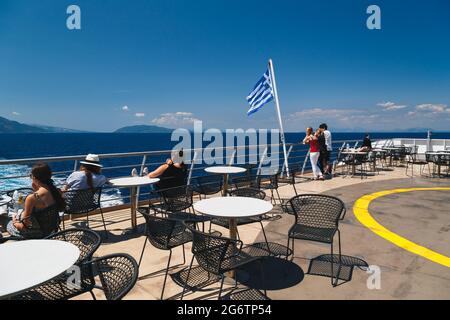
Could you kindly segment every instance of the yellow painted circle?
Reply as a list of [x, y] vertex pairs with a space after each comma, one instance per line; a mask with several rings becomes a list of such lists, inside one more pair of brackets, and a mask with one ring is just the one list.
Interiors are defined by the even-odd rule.
[[419, 245], [387, 229], [376, 221], [370, 214], [368, 209], [371, 202], [376, 199], [384, 196], [392, 194], [416, 191], [450, 191], [450, 187], [435, 187], [431, 188], [412, 188], [387, 190], [378, 192], [363, 196], [356, 201], [353, 208], [354, 213], [359, 222], [381, 237], [406, 250], [432, 261], [450, 268], [450, 258], [446, 256]]

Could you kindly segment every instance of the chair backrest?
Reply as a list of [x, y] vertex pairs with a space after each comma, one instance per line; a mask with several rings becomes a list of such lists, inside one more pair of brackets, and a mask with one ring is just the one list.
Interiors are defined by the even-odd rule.
[[217, 193], [221, 191], [223, 186], [223, 177], [219, 175], [208, 175], [206, 176], [200, 176], [196, 178], [196, 183], [197, 189], [200, 193], [205, 194], [213, 194]]
[[257, 188], [257, 176], [253, 175], [244, 175], [246, 176], [233, 177], [231, 181], [235, 188], [235, 189], [244, 188], [248, 188], [250, 187]]
[[60, 218], [59, 211], [55, 204], [51, 206], [44, 209], [37, 210], [33, 212], [33, 216], [36, 220], [38, 222], [41, 233], [39, 238], [43, 238], [48, 236], [53, 233], [57, 232], [59, 230]]
[[144, 217], [146, 221], [146, 235], [150, 243], [157, 248], [164, 250], [168, 250], [171, 249], [170, 242], [171, 238], [181, 234], [181, 233], [186, 232], [186, 226], [181, 222], [175, 219], [165, 218], [153, 215], [148, 214], [141, 212]]
[[139, 268], [135, 259], [127, 254], [113, 254], [94, 259], [92, 262], [94, 268], [98, 274], [102, 285], [103, 290], [107, 300], [120, 300], [133, 288], [138, 278]]
[[249, 197], [264, 200], [266, 196], [266, 193], [262, 190], [261, 190], [254, 188], [241, 188], [229, 192], [230, 196]]
[[95, 210], [100, 208], [100, 204], [101, 194], [102, 188], [98, 187], [99, 188], [89, 189], [71, 190], [64, 193], [64, 198], [66, 202], [66, 207], [65, 214], [81, 214], [88, 213]]
[[263, 185], [266, 181], [270, 183], [274, 189], [277, 189], [278, 187], [279, 171], [277, 171], [272, 174], [268, 175], [261, 175], [257, 176], [257, 186], [259, 189], [262, 183]]
[[193, 191], [191, 187], [186, 185], [159, 191], [163, 200], [163, 202], [166, 210], [170, 212], [179, 212], [185, 210], [193, 205]]
[[97, 250], [101, 243], [101, 238], [99, 234], [91, 230], [87, 229], [77, 228], [69, 229], [50, 235], [46, 239], [58, 240], [68, 242], [73, 244], [78, 247], [80, 251], [80, 255], [78, 259], [75, 263], [77, 266], [84, 262], [91, 260], [94, 253]]
[[207, 271], [217, 275], [222, 273], [223, 263], [229, 256], [234, 254], [236, 250], [235, 241], [228, 238], [218, 236], [214, 236], [210, 234], [204, 233], [193, 228], [189, 228], [193, 235], [192, 252], [200, 266]]
[[341, 200], [335, 197], [325, 195], [309, 194], [303, 194], [294, 197], [289, 200], [295, 214], [296, 219], [295, 223], [311, 227], [322, 228], [335, 228], [338, 226], [338, 222], [341, 216], [345, 211], [345, 205]]

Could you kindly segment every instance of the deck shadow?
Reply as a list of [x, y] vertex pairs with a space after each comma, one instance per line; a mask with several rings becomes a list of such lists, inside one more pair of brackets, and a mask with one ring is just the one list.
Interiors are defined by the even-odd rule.
[[273, 257], [266, 257], [257, 261], [250, 263], [239, 269], [238, 276], [238, 282], [250, 288], [262, 290], [280, 290], [295, 286], [303, 281], [305, 274], [301, 267], [291, 261], [285, 259]]

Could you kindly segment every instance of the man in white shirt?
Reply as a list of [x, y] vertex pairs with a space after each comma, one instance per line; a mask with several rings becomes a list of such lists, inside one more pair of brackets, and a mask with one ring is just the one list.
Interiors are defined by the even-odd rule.
[[329, 131], [326, 123], [322, 123], [319, 127], [322, 131], [324, 135], [325, 140], [326, 150], [323, 150], [322, 158], [323, 160], [323, 164], [324, 174], [329, 175], [331, 175], [332, 171], [332, 166], [330, 162], [330, 157], [332, 150], [332, 136], [330, 131]]

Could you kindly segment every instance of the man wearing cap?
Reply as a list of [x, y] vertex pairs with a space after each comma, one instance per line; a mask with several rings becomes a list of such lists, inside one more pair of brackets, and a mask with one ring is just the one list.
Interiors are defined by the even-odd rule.
[[71, 190], [92, 189], [103, 186], [107, 182], [107, 178], [101, 174], [101, 170], [102, 166], [99, 160], [99, 156], [94, 154], [88, 154], [84, 161], [80, 161], [80, 170], [74, 172], [67, 178], [65, 187], [65, 191]]

